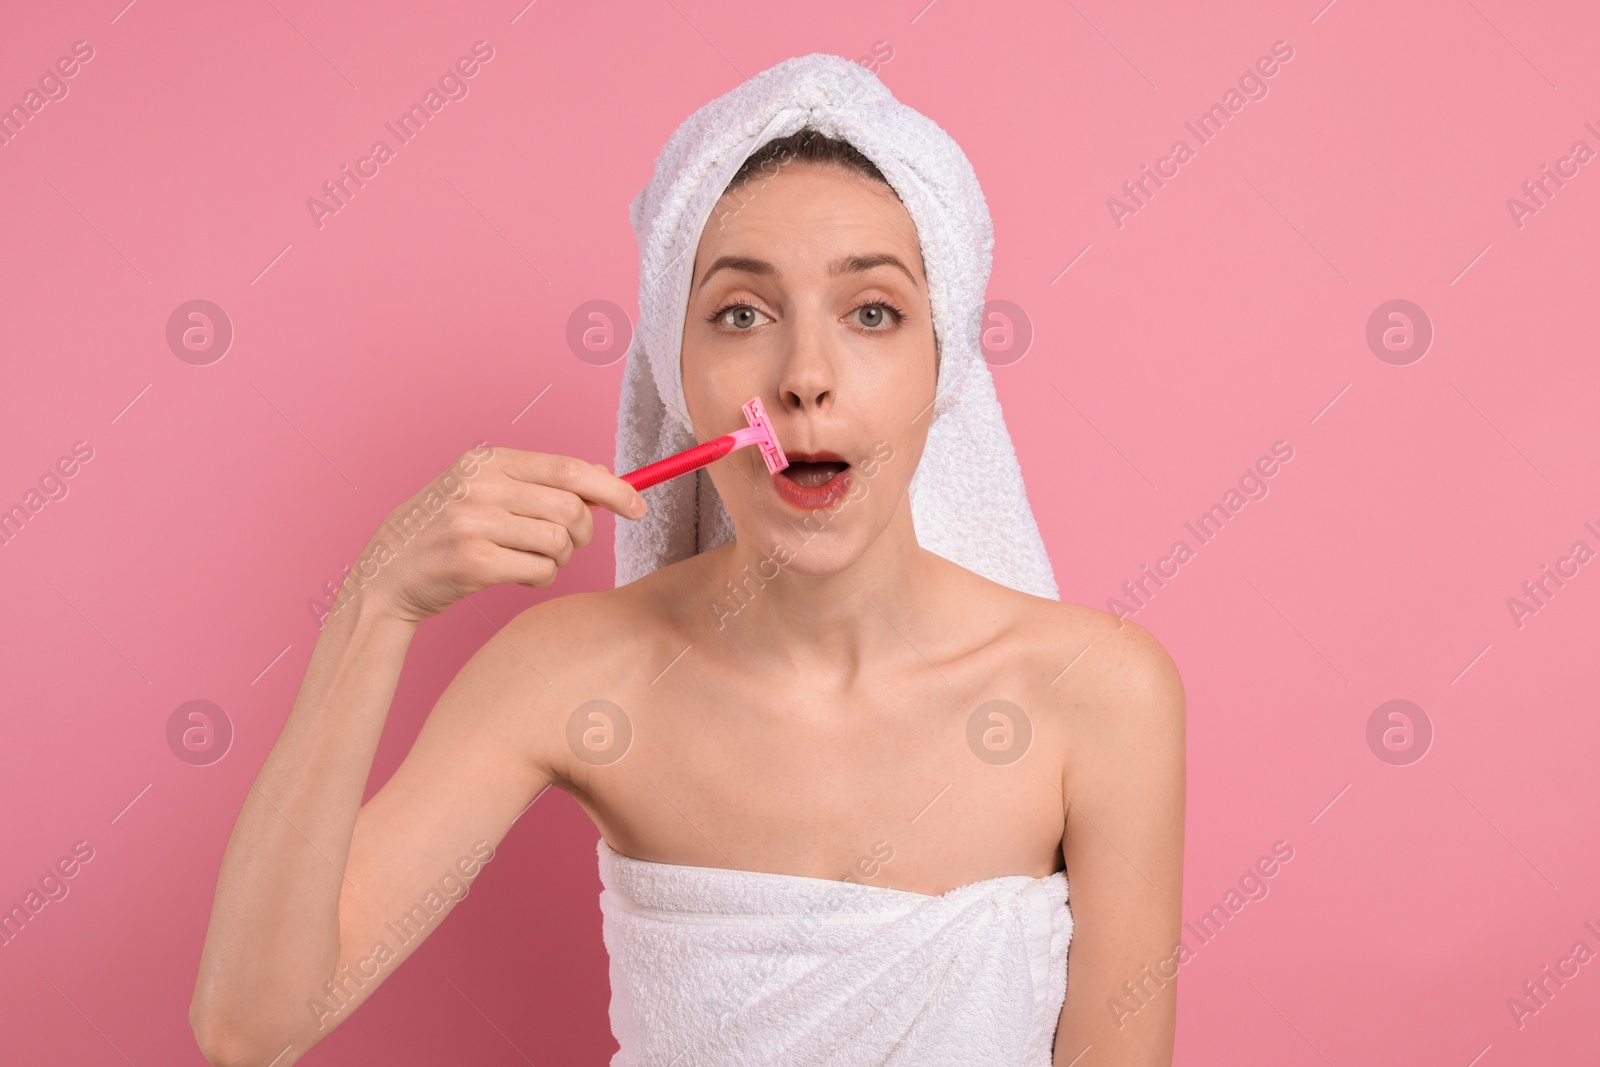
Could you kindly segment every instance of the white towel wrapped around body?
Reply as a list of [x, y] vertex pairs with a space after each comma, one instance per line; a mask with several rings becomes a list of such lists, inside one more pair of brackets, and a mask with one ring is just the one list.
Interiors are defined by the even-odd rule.
[[1049, 1067], [1067, 980], [1067, 952], [1073, 928], [1065, 871], [1042, 878], [1019, 875], [986, 879], [937, 896], [821, 878], [642, 861], [616, 852], [602, 838], [598, 844], [604, 943], [610, 955], [611, 1025], [620, 1046], [610, 1067], [977, 1067]]

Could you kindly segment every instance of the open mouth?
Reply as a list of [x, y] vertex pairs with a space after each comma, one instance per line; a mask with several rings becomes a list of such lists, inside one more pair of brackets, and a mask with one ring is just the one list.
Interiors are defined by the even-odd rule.
[[780, 498], [798, 509], [809, 510], [832, 507], [844, 497], [850, 483], [851, 467], [834, 452], [812, 454], [788, 452], [789, 465], [773, 476], [773, 483]]
[[820, 488], [826, 485], [838, 474], [847, 469], [849, 465], [841, 461], [807, 462], [792, 461], [780, 474], [798, 485], [807, 488]]

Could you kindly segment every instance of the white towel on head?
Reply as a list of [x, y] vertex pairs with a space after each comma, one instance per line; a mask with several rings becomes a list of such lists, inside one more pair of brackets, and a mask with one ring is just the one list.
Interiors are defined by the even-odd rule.
[[[941, 356], [927, 445], [909, 489], [918, 544], [993, 581], [1053, 600], [1058, 592], [979, 340], [993, 245], [993, 226], [975, 174], [960, 146], [933, 121], [895, 99], [873, 72], [839, 56], [818, 53], [784, 60], [702, 107], [677, 128], [656, 160], [651, 180], [629, 205], [640, 254], [639, 320], [626, 360], [618, 416], [615, 473], [624, 473], [696, 445], [682, 387], [681, 343], [694, 261], [705, 222], [740, 165], [762, 145], [808, 126], [853, 145], [880, 168], [916, 224], [929, 285], [930, 304]], [[720, 545], [734, 536], [733, 524], [705, 468], [646, 490], [650, 510], [641, 521], [622, 520], [616, 527], [616, 585], [623, 585], [663, 566]]]

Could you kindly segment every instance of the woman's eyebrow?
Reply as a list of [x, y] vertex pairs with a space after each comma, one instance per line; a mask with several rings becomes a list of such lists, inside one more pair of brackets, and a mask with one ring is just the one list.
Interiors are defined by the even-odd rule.
[[[881, 253], [870, 255], [850, 255], [839, 258], [829, 265], [828, 272], [831, 278], [846, 273], [864, 272], [883, 265], [893, 266], [904, 272], [914, 285], [918, 284], [915, 278], [903, 262], [894, 254]], [[726, 268], [764, 276], [778, 277], [780, 273], [772, 263], [757, 258], [745, 256], [725, 255], [715, 260], [700, 280], [699, 286], [703, 287], [716, 271]]]
[[882, 253], [866, 256], [845, 256], [829, 265], [829, 277], [836, 277], [847, 272], [863, 272], [881, 265], [890, 265], [899, 269], [916, 285], [916, 279], [902, 261], [892, 254]]

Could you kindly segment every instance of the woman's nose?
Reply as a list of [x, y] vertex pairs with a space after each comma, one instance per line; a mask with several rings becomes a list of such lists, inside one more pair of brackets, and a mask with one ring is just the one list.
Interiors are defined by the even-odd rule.
[[790, 333], [779, 373], [778, 392], [786, 407], [801, 410], [821, 408], [834, 400], [837, 386], [834, 368], [835, 353], [830, 349], [833, 341], [825, 324], [812, 320], [814, 316], [796, 316], [805, 320], [796, 323]]

